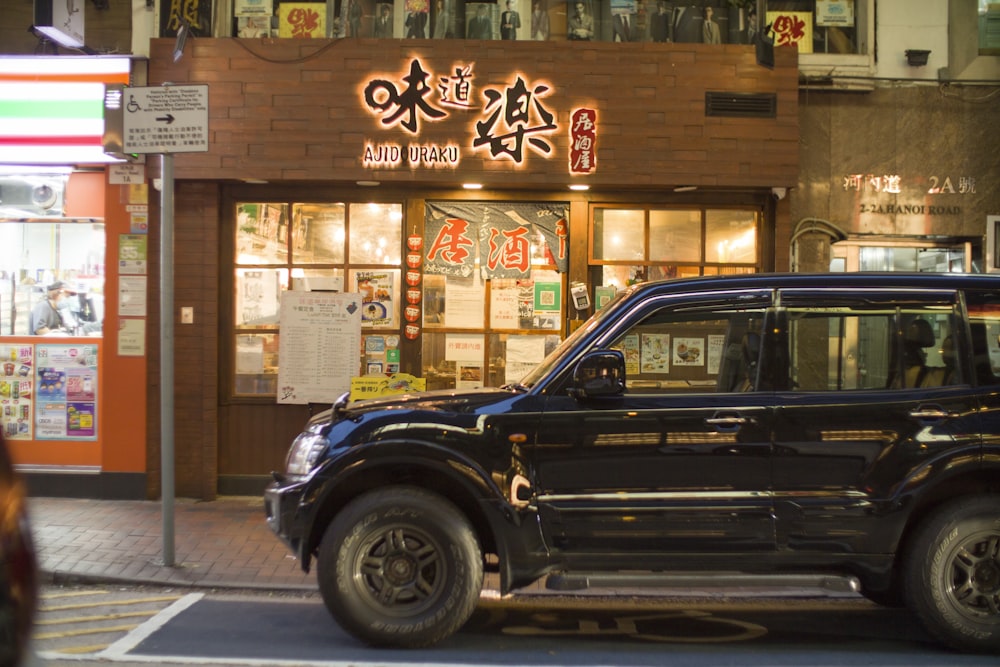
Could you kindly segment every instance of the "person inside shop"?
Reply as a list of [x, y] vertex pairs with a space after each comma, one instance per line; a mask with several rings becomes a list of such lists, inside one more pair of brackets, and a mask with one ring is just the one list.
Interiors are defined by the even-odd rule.
[[73, 294], [68, 285], [60, 280], [48, 285], [45, 299], [36, 304], [31, 313], [31, 334], [36, 335], [47, 335], [60, 334], [65, 335], [70, 333], [61, 313], [61, 308], [68, 295]]

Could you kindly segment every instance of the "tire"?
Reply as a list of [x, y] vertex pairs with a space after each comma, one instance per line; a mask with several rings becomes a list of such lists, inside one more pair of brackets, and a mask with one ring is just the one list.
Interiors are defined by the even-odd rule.
[[326, 606], [341, 628], [371, 646], [413, 648], [430, 646], [457, 632], [473, 613], [481, 591], [483, 576], [483, 556], [472, 527], [466, 517], [450, 503], [437, 495], [415, 487], [396, 486], [366, 493], [348, 504], [328, 526], [320, 545], [317, 567], [318, 585]]
[[961, 499], [941, 507], [930, 516], [919, 530], [905, 560], [904, 577], [907, 602], [929, 631], [947, 645], [963, 651], [982, 652], [997, 652], [1000, 648], [1000, 496], [988, 495]]

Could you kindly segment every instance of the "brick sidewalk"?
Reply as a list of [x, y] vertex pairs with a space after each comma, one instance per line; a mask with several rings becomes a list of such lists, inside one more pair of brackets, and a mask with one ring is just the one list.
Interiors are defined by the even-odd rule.
[[162, 565], [164, 552], [162, 506], [159, 501], [115, 501], [38, 497], [31, 497], [27, 503], [40, 568], [46, 577], [57, 579], [81, 579], [212, 587], [316, 590], [315, 575], [302, 572], [297, 561], [266, 525], [262, 498], [252, 497], [227, 497], [208, 502], [179, 499], [174, 503], [174, 567]]

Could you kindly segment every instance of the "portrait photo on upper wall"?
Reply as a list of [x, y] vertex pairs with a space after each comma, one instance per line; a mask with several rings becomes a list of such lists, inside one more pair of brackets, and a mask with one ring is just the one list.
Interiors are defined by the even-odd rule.
[[643, 41], [646, 32], [644, 12], [641, 16], [637, 10], [636, 0], [611, 0], [608, 4], [610, 12], [611, 41], [618, 42], [624, 42]]
[[376, 5], [372, 29], [373, 29], [372, 36], [376, 38], [391, 38], [395, 35], [394, 28], [394, 16], [392, 3], [388, 2], [381, 2]]
[[466, 39], [488, 40], [499, 39], [499, 8], [495, 2], [466, 3], [466, 16], [467, 20], [466, 33]]
[[669, 4], [671, 17], [669, 31], [670, 41], [682, 43], [704, 43], [708, 44], [741, 43], [746, 40], [747, 13], [745, 9], [740, 7], [732, 7], [727, 3], [716, 1], [702, 4], [682, 3]]
[[529, 39], [535, 41], [545, 41], [550, 38], [552, 21], [549, 12], [549, 5], [548, 0], [532, 0], [531, 5]]
[[405, 4], [404, 37], [408, 39], [424, 39], [428, 37], [429, 8], [428, 0], [405, 0]]
[[595, 3], [591, 0], [568, 0], [567, 7], [566, 32], [568, 40], [579, 41], [591, 41], [597, 38], [595, 31], [595, 18], [594, 7]]

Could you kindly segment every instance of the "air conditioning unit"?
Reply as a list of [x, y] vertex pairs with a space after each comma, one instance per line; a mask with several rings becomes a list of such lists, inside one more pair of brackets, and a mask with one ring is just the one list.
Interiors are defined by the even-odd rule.
[[37, 217], [63, 217], [66, 177], [59, 175], [12, 175], [0, 177], [0, 217], [14, 218]]

